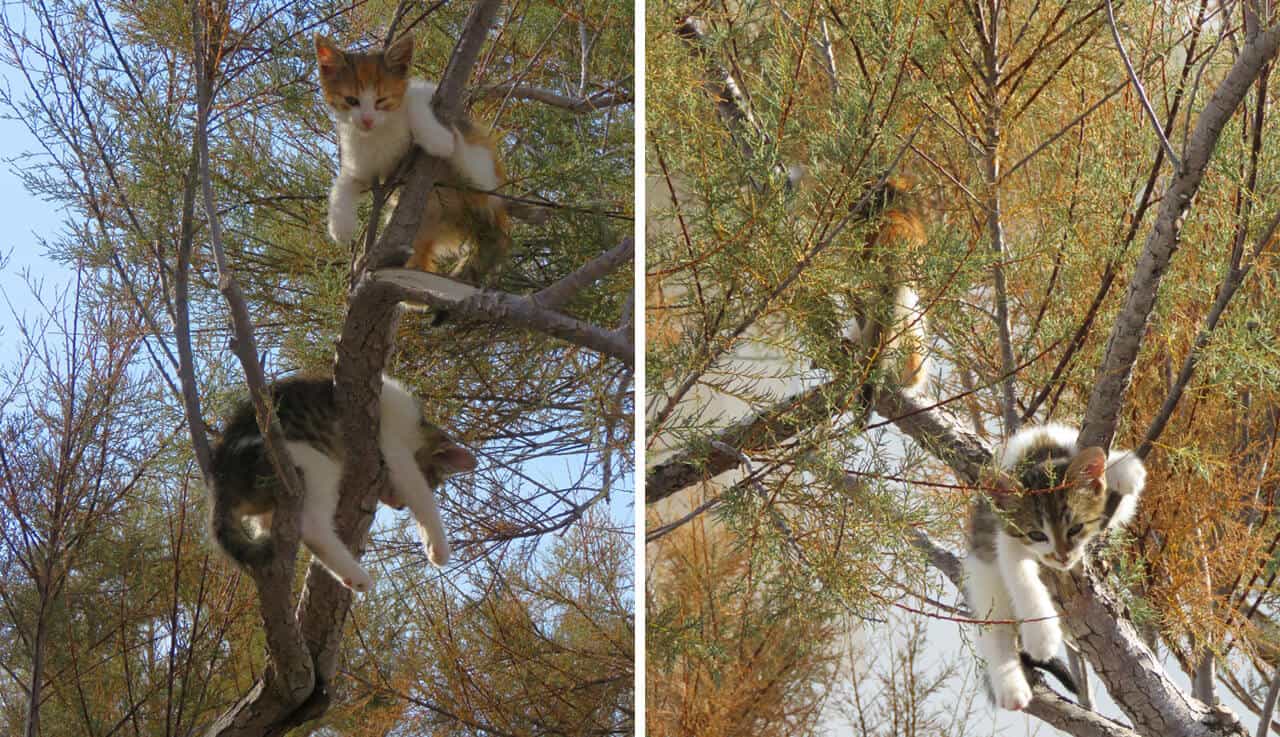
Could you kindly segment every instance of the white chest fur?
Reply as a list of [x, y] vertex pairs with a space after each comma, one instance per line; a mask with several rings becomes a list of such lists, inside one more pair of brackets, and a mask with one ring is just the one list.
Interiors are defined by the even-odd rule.
[[387, 178], [399, 162], [410, 149], [412, 142], [408, 117], [402, 110], [400, 114], [388, 116], [374, 131], [362, 132], [355, 125], [339, 122], [340, 155], [342, 172], [366, 185], [375, 177], [382, 179]]

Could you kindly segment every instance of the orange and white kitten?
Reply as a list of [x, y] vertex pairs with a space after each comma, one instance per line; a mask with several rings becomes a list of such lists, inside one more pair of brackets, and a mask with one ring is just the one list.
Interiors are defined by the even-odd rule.
[[340, 168], [330, 190], [328, 231], [335, 241], [347, 243], [357, 230], [356, 198], [370, 187], [374, 178], [385, 181], [415, 143], [429, 154], [447, 160], [452, 171], [431, 191], [407, 267], [436, 272], [442, 258], [459, 255], [464, 245], [472, 245], [466, 260], [460, 261], [451, 274], [467, 281], [479, 281], [510, 249], [510, 221], [502, 198], [485, 194], [504, 185], [505, 174], [495, 152], [495, 142], [485, 129], [464, 119], [454, 129], [443, 125], [435, 116], [431, 104], [437, 85], [424, 79], [408, 77], [415, 42], [412, 35], [403, 36], [383, 52], [362, 53], [343, 50], [326, 36], [316, 35], [315, 44], [323, 96], [335, 120], [339, 136]]

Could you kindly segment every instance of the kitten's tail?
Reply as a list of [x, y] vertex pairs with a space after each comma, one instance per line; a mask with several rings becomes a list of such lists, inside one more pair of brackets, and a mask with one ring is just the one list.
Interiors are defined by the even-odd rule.
[[244, 566], [260, 566], [269, 563], [273, 557], [274, 550], [269, 537], [257, 539], [250, 537], [240, 519], [233, 509], [229, 498], [230, 494], [214, 488], [210, 525], [212, 534], [218, 545], [231, 559]]
[[1042, 670], [1054, 676], [1061, 684], [1065, 688], [1074, 695], [1079, 696], [1079, 689], [1066, 664], [1063, 660], [1057, 657], [1044, 661], [1035, 660], [1025, 652], [1019, 652], [1020, 659], [1024, 668], [1028, 670]]

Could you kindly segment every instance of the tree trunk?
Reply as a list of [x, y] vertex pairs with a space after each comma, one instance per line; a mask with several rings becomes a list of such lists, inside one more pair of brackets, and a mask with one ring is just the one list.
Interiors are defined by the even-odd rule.
[[37, 614], [35, 635], [33, 639], [32, 662], [30, 683], [28, 690], [29, 699], [23, 732], [24, 737], [38, 737], [41, 697], [41, 686], [43, 679], [45, 646], [47, 641], [48, 627], [47, 585], [40, 587], [40, 605]]

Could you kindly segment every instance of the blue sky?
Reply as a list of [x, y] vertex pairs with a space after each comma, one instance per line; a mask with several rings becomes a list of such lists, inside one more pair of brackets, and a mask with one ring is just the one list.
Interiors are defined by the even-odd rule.
[[[16, 350], [16, 321], [8, 305], [12, 305], [17, 314], [38, 314], [39, 309], [20, 274], [27, 269], [35, 279], [43, 282], [47, 296], [57, 295], [71, 278], [71, 273], [47, 258], [39, 241], [39, 234], [51, 236], [61, 227], [63, 218], [53, 204], [42, 201], [27, 192], [15, 172], [14, 158], [38, 148], [39, 144], [19, 120], [0, 120], [0, 158], [3, 162], [3, 171], [0, 175], [0, 221], [6, 224], [6, 235], [0, 242], [0, 253], [8, 257], [4, 268], [0, 270], [0, 293], [6, 302], [0, 305], [0, 361], [8, 362]], [[25, 82], [6, 66], [0, 71], [4, 85], [19, 91]]]

